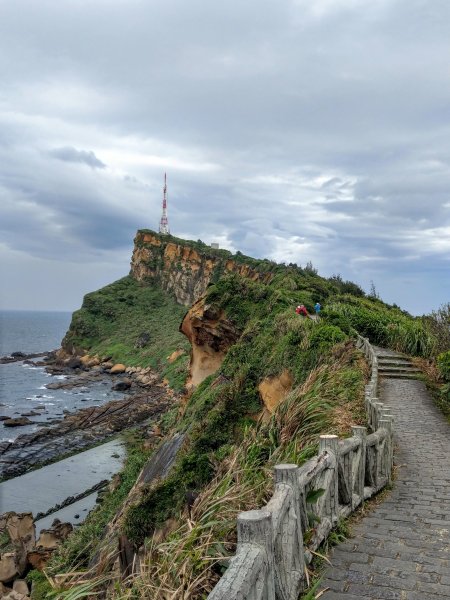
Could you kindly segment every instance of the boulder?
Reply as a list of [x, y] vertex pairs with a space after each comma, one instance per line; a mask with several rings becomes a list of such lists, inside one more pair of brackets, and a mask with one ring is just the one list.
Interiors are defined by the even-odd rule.
[[20, 575], [15, 552], [8, 552], [2, 554], [0, 558], [0, 583], [7, 583], [13, 581], [16, 577]]
[[42, 530], [39, 538], [36, 544], [37, 549], [53, 550], [65, 540], [73, 530], [73, 526], [69, 523], [62, 523], [56, 519], [50, 529]]
[[89, 361], [93, 358], [87, 354], [81, 357], [80, 358], [80, 362], [81, 362], [83, 366], [88, 366]]
[[112, 389], [116, 391], [124, 391], [128, 390], [131, 386], [131, 381], [127, 379], [123, 379], [125, 380], [120, 381], [113, 386]]
[[126, 366], [120, 363], [116, 363], [110, 370], [110, 373], [113, 374], [117, 374], [124, 373], [126, 369]]
[[19, 418], [10, 418], [6, 420], [3, 421], [3, 425], [6, 427], [16, 427], [28, 425], [34, 423], [31, 421], [26, 417], [21, 417]]
[[69, 358], [66, 362], [66, 366], [73, 369], [80, 368], [84, 365], [83, 364], [80, 358], [76, 357], [71, 357], [73, 358]]
[[29, 589], [27, 584], [25, 580], [21, 579], [18, 579], [14, 581], [13, 586], [13, 591], [28, 597], [29, 591]]
[[185, 316], [179, 330], [187, 337], [191, 344], [190, 376], [187, 382], [187, 387], [191, 389], [195, 388], [207, 377], [220, 368], [228, 350], [240, 336], [240, 332], [228, 318], [223, 310], [216, 310], [211, 305], [207, 305], [204, 297], [193, 304]]
[[273, 377], [267, 377], [259, 384], [258, 389], [265, 407], [268, 412], [271, 416], [282, 401], [283, 401], [292, 388], [293, 382], [293, 378], [290, 372], [286, 368], [279, 376]]
[[24, 595], [18, 592], [13, 590], [6, 594], [7, 595], [2, 596], [2, 600], [29, 600], [29, 596], [28, 595]]
[[6, 531], [12, 544], [16, 547], [24, 546], [26, 550], [31, 550], [35, 544], [35, 527], [32, 513], [18, 513], [10, 512], [0, 516], [0, 531]]
[[92, 357], [88, 356], [87, 358], [88, 359], [84, 361], [84, 365], [89, 368], [93, 368], [100, 365], [100, 361], [98, 357], [96, 356]]
[[28, 553], [27, 558], [29, 563], [33, 568], [42, 572], [46, 568], [47, 564], [51, 557], [53, 553], [53, 549], [48, 549], [40, 548], [32, 551]]

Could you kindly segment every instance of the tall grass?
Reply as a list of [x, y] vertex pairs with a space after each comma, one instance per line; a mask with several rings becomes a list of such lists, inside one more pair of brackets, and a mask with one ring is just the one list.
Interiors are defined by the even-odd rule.
[[352, 374], [353, 387], [351, 392], [354, 422], [359, 422], [362, 413], [364, 377], [356, 355], [350, 347], [342, 344], [334, 349], [334, 360], [316, 367], [304, 383], [290, 392], [269, 421], [248, 425], [240, 442], [228, 446], [223, 456], [213, 458], [215, 475], [211, 482], [202, 490], [189, 513], [185, 510], [177, 517], [171, 533], [161, 542], [161, 529], [147, 541], [145, 555], [140, 575], [118, 589], [110, 591], [110, 598], [146, 598], [154, 600], [199, 600], [207, 595], [223, 572], [228, 558], [235, 550], [236, 517], [240, 511], [262, 507], [272, 493], [271, 471], [274, 465], [283, 462], [303, 463], [315, 453], [318, 434], [323, 433], [344, 433], [351, 420], [345, 419], [345, 428], [339, 418], [339, 410], [346, 408], [349, 401], [349, 373]]
[[351, 327], [362, 335], [368, 337], [372, 343], [416, 356], [433, 357], [437, 347], [437, 339], [431, 328], [427, 319], [419, 317], [413, 317], [398, 309], [389, 307], [378, 300], [344, 295], [337, 298], [326, 306], [324, 313], [328, 320], [335, 323], [345, 329], [345, 324]]

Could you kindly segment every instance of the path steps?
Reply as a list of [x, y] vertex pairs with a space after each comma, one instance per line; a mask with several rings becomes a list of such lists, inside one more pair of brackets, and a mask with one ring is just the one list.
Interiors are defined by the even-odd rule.
[[[395, 455], [396, 475], [392, 491], [353, 528], [353, 537], [336, 547], [330, 557], [332, 565], [325, 571], [320, 590], [329, 589], [320, 597], [324, 600], [429, 600], [450, 599], [450, 425], [434, 405], [423, 382], [403, 377], [385, 377], [380, 382], [380, 399], [389, 405], [395, 421], [395, 434], [398, 447]], [[377, 348], [378, 359], [398, 359], [400, 355]]]
[[408, 356], [388, 350], [376, 347], [375, 348], [378, 359], [378, 369], [380, 376], [387, 378], [406, 379], [414, 379], [421, 373], [420, 369], [416, 367]]

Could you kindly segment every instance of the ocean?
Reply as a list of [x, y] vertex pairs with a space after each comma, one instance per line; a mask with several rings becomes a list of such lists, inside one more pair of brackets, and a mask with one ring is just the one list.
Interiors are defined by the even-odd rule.
[[[65, 378], [62, 376], [50, 376], [43, 367], [36, 367], [19, 362], [0, 365], [0, 415], [15, 418], [33, 410], [38, 406], [45, 406], [45, 410], [39, 410], [41, 414], [28, 418], [34, 423], [25, 426], [10, 428], [4, 427], [0, 420], [0, 441], [13, 440], [19, 435], [37, 430], [40, 422], [46, 422], [56, 418], [62, 418], [64, 409], [69, 411], [103, 403], [115, 399], [123, 397], [123, 393], [112, 391], [109, 381], [98, 381], [86, 387], [78, 387], [68, 390], [48, 390], [45, 384]], [[70, 323], [71, 312], [0, 311], [0, 356], [5, 356], [17, 351], [28, 353], [44, 352], [59, 348]]]

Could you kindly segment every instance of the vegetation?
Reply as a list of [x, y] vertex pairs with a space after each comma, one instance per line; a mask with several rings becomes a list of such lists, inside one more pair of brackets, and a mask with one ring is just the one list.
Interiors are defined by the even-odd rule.
[[[129, 366], [151, 367], [168, 379], [173, 388], [177, 390], [182, 388], [186, 379], [189, 350], [189, 342], [177, 329], [187, 309], [176, 303], [172, 296], [166, 293], [155, 285], [141, 284], [131, 277], [127, 276], [95, 292], [86, 295], [81, 308], [73, 314], [71, 326], [63, 341], [63, 347], [81, 349], [100, 357], [110, 357], [117, 362], [122, 362]], [[179, 348], [185, 351], [173, 364], [168, 363], [167, 357]]]
[[[168, 516], [172, 517], [172, 531], [161, 544], [158, 527], [146, 540], [146, 563], [143, 576], [135, 580], [131, 589], [120, 589], [114, 597], [121, 598], [145, 597], [152, 598], [203, 598], [223, 571], [223, 560], [234, 551], [236, 515], [239, 511], [261, 506], [271, 494], [271, 470], [274, 464], [282, 462], [296, 462], [301, 464], [315, 453], [317, 436], [322, 432], [348, 433], [349, 413], [354, 422], [362, 422], [364, 378], [362, 360], [349, 344], [342, 343], [333, 347], [326, 360], [313, 369], [303, 383], [295, 386], [274, 415], [266, 420], [242, 419], [233, 436], [209, 453], [208, 459], [212, 473], [210, 481], [197, 489], [198, 497], [189, 515], [183, 505], [162, 514], [156, 512], [161, 493], [172, 491], [175, 481], [183, 487], [183, 472], [177, 471], [172, 481], [157, 485], [149, 497], [128, 513], [128, 523], [136, 526], [138, 511], [140, 515], [139, 524], [149, 526], [149, 519], [155, 519], [152, 524], [162, 526]], [[131, 534], [143, 534], [133, 528]], [[195, 465], [183, 463], [192, 470]], [[204, 416], [202, 425], [208, 421]]]
[[[187, 569], [193, 577], [204, 571], [203, 584], [196, 584], [194, 596], [203, 585], [210, 585], [220, 570], [211, 559], [219, 560], [232, 549], [236, 515], [240, 510], [262, 502], [270, 492], [270, 478], [266, 475], [276, 461], [303, 462], [315, 451], [315, 440], [320, 432], [348, 433], [348, 424], [361, 419], [365, 378], [364, 364], [349, 342], [349, 334], [324, 319], [318, 323], [295, 315], [293, 307], [299, 295], [298, 291], [259, 283], [234, 275], [221, 279], [207, 290], [206, 302], [223, 311], [242, 333], [240, 339], [229, 351], [219, 372], [205, 380], [192, 395], [181, 415], [171, 414], [173, 429], [187, 433], [186, 441], [168, 478], [147, 489], [125, 517], [124, 531], [137, 547], [144, 543], [149, 544], [149, 555], [156, 551], [158, 560], [153, 557], [151, 582], [177, 590], [180, 569]], [[63, 548], [54, 559], [52, 567], [55, 571], [86, 567], [92, 550], [91, 541], [99, 536], [104, 519], [101, 512], [91, 518]], [[287, 369], [292, 377], [292, 391], [272, 418], [262, 404], [257, 385], [265, 378], [278, 376]], [[177, 530], [169, 537], [167, 554], [151, 546], [154, 533], [160, 531], [170, 519], [175, 520]], [[183, 514], [188, 493], [199, 494], [198, 527], [191, 531]], [[135, 583], [145, 587], [153, 585], [148, 579]], [[205, 504], [209, 509], [203, 518], [199, 512]]]
[[[126, 587], [119, 584], [108, 590], [108, 598], [203, 599], [224, 569], [224, 558], [234, 551], [236, 514], [240, 511], [262, 505], [271, 493], [270, 471], [276, 462], [302, 463], [315, 453], [318, 433], [348, 434], [350, 423], [364, 423], [363, 405], [366, 365], [352, 343], [356, 330], [377, 344], [426, 358], [433, 358], [441, 346], [438, 330], [428, 318], [414, 318], [397, 307], [384, 304], [375, 292], [368, 298], [360, 287], [335, 275], [328, 279], [320, 277], [313, 266], [282, 265], [210, 248], [201, 242], [186, 242], [170, 236], [164, 239], [159, 251], [170, 241], [191, 247], [204, 255], [247, 265], [254, 270], [271, 275], [265, 283], [224, 272], [223, 263], [217, 264], [204, 301], [233, 324], [239, 333], [239, 340], [230, 348], [219, 370], [201, 383], [186, 402], [172, 409], [162, 420], [161, 427], [169, 435], [178, 430], [186, 437], [168, 477], [146, 486], [124, 515], [121, 532], [138, 548], [144, 545], [147, 553], [142, 574]], [[85, 297], [82, 309], [76, 313], [64, 343], [131, 365], [150, 365], [180, 390], [185, 383], [187, 353], [169, 366], [166, 357], [178, 348], [188, 350], [188, 344], [177, 330], [185, 311], [153, 281], [141, 284], [128, 277]], [[119, 487], [62, 548], [52, 561], [51, 572], [86, 568], [104, 527], [126, 495], [148, 453], [132, 450]], [[260, 386], [263, 381], [278, 377], [287, 372], [292, 387], [275, 411], [269, 411], [262, 402]], [[311, 312], [317, 300], [325, 307], [318, 322], [295, 314], [294, 306], [302, 302]], [[442, 350], [438, 363], [449, 392], [449, 353]]]
[[335, 297], [327, 304], [323, 313], [327, 320], [348, 332], [355, 330], [368, 339], [373, 343], [412, 355], [427, 357], [433, 357], [436, 351], [437, 340], [424, 318], [415, 318], [398, 308], [387, 305], [377, 298], [362, 298], [347, 294]]

